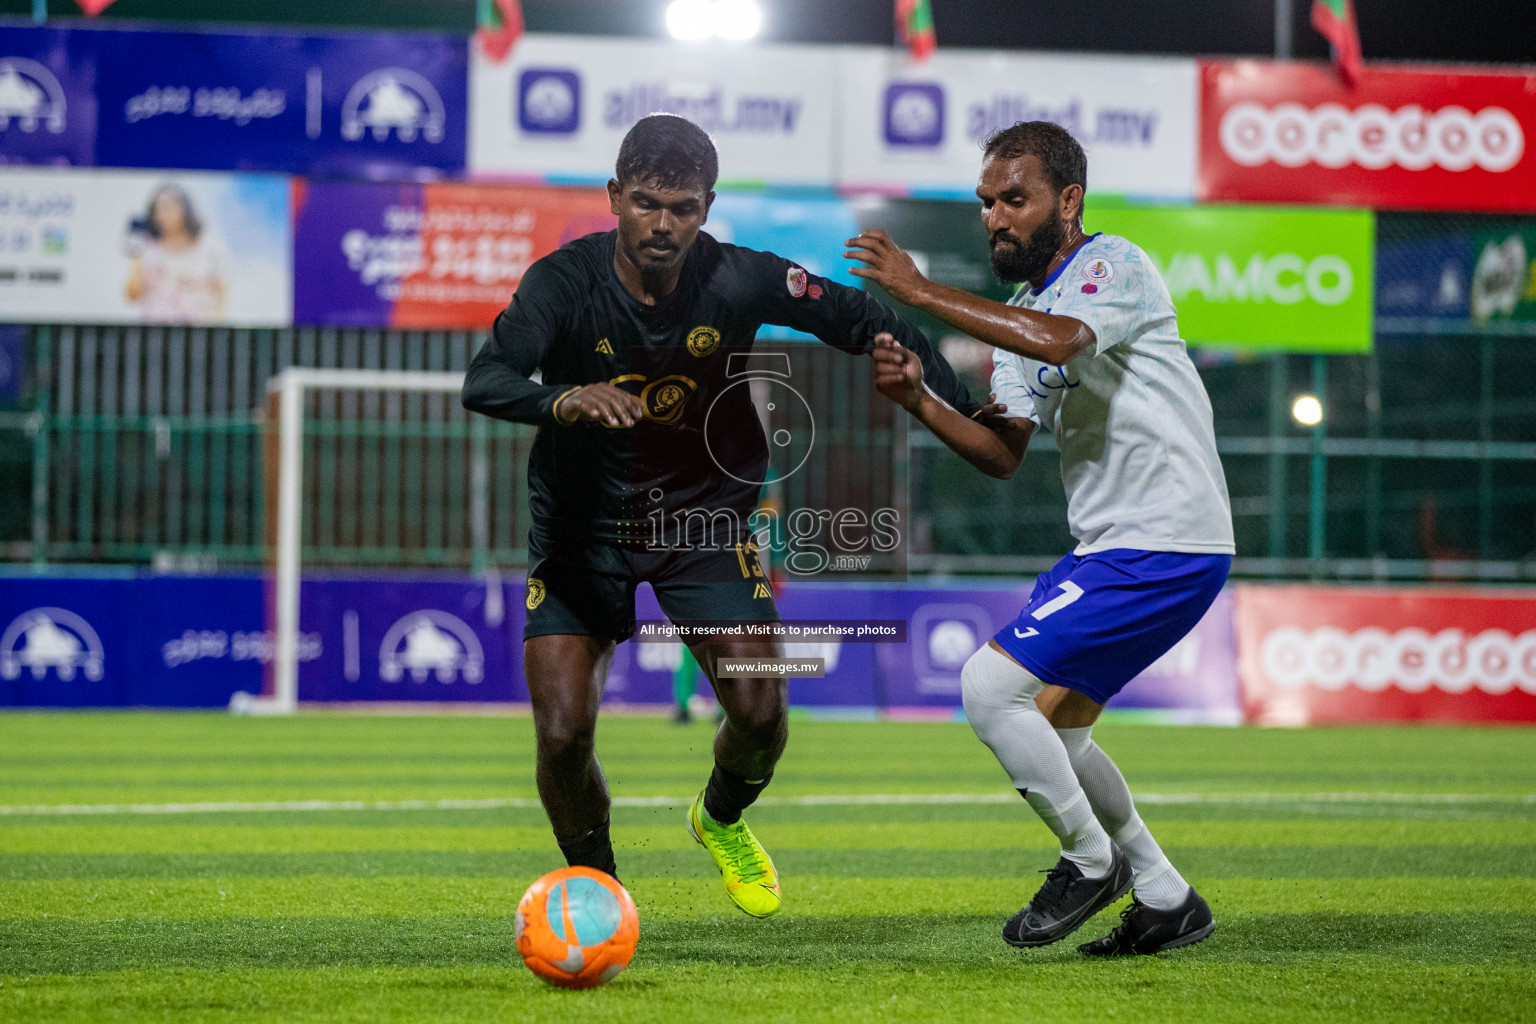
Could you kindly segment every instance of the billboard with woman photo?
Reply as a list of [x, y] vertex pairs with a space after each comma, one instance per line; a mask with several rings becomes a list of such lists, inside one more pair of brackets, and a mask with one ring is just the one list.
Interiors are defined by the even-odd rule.
[[292, 322], [292, 262], [289, 219], [289, 178], [275, 175], [80, 170], [40, 172], [0, 168], [0, 322], [138, 323], [164, 325], [286, 326]]

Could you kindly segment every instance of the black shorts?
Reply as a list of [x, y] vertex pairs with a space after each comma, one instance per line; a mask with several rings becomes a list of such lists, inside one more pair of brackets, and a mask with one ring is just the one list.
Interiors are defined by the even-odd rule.
[[778, 615], [770, 582], [760, 563], [755, 545], [750, 540], [727, 548], [653, 551], [600, 542], [560, 543], [530, 538], [530, 567], [526, 586], [524, 639], [547, 635], [586, 635], [622, 642], [634, 632], [636, 586], [643, 582], [650, 583], [664, 614], [673, 621], [708, 620], [736, 622], [778, 621]]

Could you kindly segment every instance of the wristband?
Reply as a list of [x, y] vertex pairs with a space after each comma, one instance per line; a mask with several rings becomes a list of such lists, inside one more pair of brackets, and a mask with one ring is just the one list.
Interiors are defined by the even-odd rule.
[[569, 425], [576, 422], [575, 418], [568, 420], [564, 419], [559, 412], [560, 403], [568, 397], [582, 388], [578, 386], [570, 389], [557, 396], [551, 407], [551, 412], [552, 416], [557, 423]]

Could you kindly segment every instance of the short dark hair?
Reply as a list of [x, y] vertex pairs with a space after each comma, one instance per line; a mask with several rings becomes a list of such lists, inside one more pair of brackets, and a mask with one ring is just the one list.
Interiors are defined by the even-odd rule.
[[1086, 190], [1086, 155], [1077, 140], [1062, 126], [1050, 121], [1028, 121], [995, 131], [984, 142], [984, 156], [1013, 160], [1029, 154], [1037, 157], [1051, 186], [1058, 194], [1069, 185], [1076, 184]]
[[684, 189], [700, 186], [707, 192], [712, 190], [718, 178], [718, 156], [712, 140], [700, 127], [685, 118], [670, 114], [653, 114], [639, 120], [623, 138], [616, 163], [616, 178], [621, 182], [653, 182], [665, 189]]

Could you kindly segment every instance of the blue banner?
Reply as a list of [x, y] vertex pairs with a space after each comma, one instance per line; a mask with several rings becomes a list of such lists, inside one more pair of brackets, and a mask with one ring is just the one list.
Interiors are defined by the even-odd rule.
[[91, 165], [95, 160], [97, 114], [95, 91], [97, 64], [93, 33], [73, 32], [65, 29], [0, 27], [0, 164], [48, 164]]
[[429, 34], [334, 34], [143, 32], [94, 29], [0, 28], [0, 149], [8, 162], [95, 164], [102, 166], [267, 171], [389, 179], [461, 175], [465, 165], [467, 108], [467, 39]]

